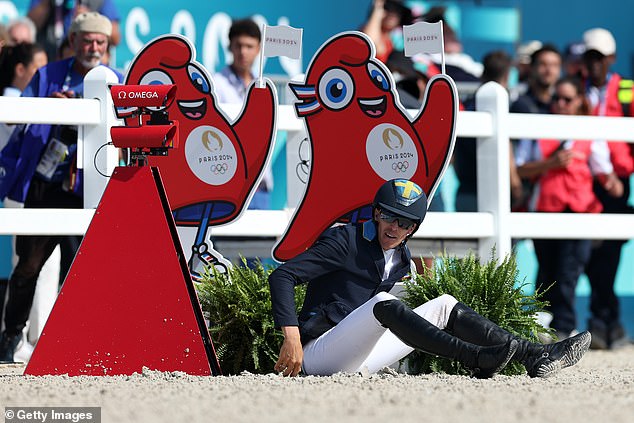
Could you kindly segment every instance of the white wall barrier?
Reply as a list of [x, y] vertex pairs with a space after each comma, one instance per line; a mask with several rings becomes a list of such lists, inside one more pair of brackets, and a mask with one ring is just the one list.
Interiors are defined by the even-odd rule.
[[[511, 238], [634, 239], [634, 215], [608, 215], [540, 213], [511, 213], [509, 194], [509, 139], [522, 138], [589, 139], [608, 139], [634, 142], [634, 118], [587, 117], [527, 114], [508, 114], [508, 93], [498, 84], [488, 83], [479, 90], [476, 97], [477, 112], [459, 112], [457, 123], [457, 136], [462, 137], [477, 137], [478, 183], [478, 213], [430, 212], [415, 238], [457, 240], [478, 240], [478, 255], [487, 259], [494, 245], [498, 256], [504, 256], [511, 251]], [[85, 98], [74, 100], [9, 98], [0, 96], [0, 121], [12, 123], [40, 123], [80, 125], [79, 137], [85, 177], [85, 210], [54, 209], [0, 209], [0, 234], [84, 234], [107, 182], [106, 174], [110, 175], [117, 161], [116, 152], [113, 147], [101, 148], [110, 140], [109, 127], [117, 123], [107, 87], [114, 76], [98, 67], [86, 76]], [[247, 210], [239, 220], [231, 224], [213, 229], [216, 237], [278, 237], [282, 235], [292, 214], [291, 209], [279, 211]], [[277, 131], [287, 131], [288, 195], [290, 207], [296, 205], [304, 186], [295, 175], [299, 148], [304, 129], [302, 121], [296, 117], [292, 105], [281, 105], [279, 109]], [[229, 116], [235, 116], [241, 108], [229, 106], [225, 108]]]

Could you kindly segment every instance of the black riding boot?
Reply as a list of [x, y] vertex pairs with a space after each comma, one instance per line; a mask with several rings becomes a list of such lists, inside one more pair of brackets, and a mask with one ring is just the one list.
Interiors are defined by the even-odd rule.
[[443, 357], [457, 360], [473, 371], [474, 376], [481, 378], [487, 378], [491, 377], [503, 369], [512, 357], [517, 347], [517, 342], [513, 339], [499, 343], [500, 345], [484, 347], [469, 343], [447, 333], [426, 320], [407, 307], [400, 300], [387, 300], [375, 304], [373, 311], [376, 318], [384, 326], [388, 328], [404, 343], [416, 349]]
[[590, 333], [586, 331], [575, 336], [553, 344], [544, 345], [523, 340], [513, 335], [486, 318], [480, 315], [464, 304], [458, 302], [451, 312], [447, 326], [447, 331], [459, 338], [478, 345], [496, 345], [513, 339], [518, 341], [518, 348], [512, 358], [525, 366], [530, 377], [550, 377], [562, 369], [576, 364], [589, 348], [591, 337]]

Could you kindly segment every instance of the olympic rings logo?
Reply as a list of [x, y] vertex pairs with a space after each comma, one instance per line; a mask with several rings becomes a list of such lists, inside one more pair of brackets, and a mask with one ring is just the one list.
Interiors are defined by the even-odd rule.
[[406, 171], [409, 167], [409, 163], [408, 161], [405, 161], [401, 162], [396, 162], [392, 164], [392, 169], [397, 173], [402, 173]]
[[227, 172], [228, 168], [228, 164], [227, 163], [223, 163], [221, 164], [215, 164], [211, 165], [210, 169], [213, 174], [215, 175], [224, 174]]

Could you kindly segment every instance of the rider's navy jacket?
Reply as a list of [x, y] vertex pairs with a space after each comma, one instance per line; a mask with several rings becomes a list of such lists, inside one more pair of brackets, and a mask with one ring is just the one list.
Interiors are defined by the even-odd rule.
[[[329, 228], [320, 237], [309, 249], [288, 261], [276, 269], [269, 277], [274, 321], [277, 327], [286, 326], [299, 326], [303, 344], [318, 336], [335, 325], [349, 313], [367, 301], [379, 292], [390, 290], [396, 282], [404, 278], [410, 271], [411, 254], [405, 245], [399, 246], [396, 254], [401, 254], [401, 262], [391, 273], [387, 279], [382, 281], [385, 263], [384, 255], [376, 234], [376, 223], [371, 220], [362, 224], [351, 224]], [[294, 285], [308, 283], [305, 301], [298, 318], [295, 312]]]

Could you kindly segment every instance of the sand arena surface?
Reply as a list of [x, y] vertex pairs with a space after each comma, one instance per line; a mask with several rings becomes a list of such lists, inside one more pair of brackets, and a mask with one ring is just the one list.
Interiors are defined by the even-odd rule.
[[23, 376], [24, 365], [0, 365], [0, 407], [11, 406], [100, 406], [102, 422], [339, 422], [544, 422], [634, 422], [634, 345], [616, 351], [590, 351], [576, 366], [566, 369], [551, 379], [532, 379], [527, 376], [500, 376], [487, 380], [438, 374], [419, 376], [411, 376], [386, 372], [377, 375], [339, 374], [329, 377], [315, 377], [283, 378], [277, 375], [244, 375], [225, 377], [195, 377], [180, 373], [165, 373], [148, 371], [130, 376], [103, 377]]

